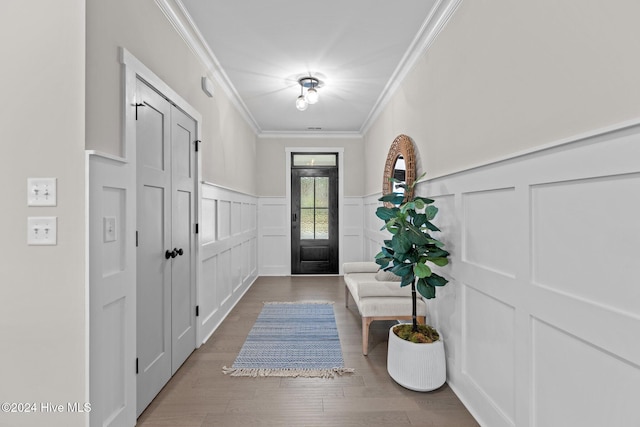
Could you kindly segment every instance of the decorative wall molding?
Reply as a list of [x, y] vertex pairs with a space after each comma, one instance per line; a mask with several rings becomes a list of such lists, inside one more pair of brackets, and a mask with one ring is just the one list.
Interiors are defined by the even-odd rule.
[[[440, 236], [453, 256], [450, 265], [440, 270], [451, 282], [438, 290], [438, 298], [428, 301], [429, 322], [441, 330], [445, 339], [449, 384], [481, 425], [529, 427], [547, 425], [640, 425], [640, 410], [635, 402], [640, 382], [640, 342], [634, 337], [640, 329], [640, 289], [636, 284], [637, 247], [632, 236], [640, 236], [637, 214], [640, 210], [640, 124], [630, 124], [588, 136], [489, 165], [427, 181], [416, 188], [418, 194], [434, 198], [440, 211], [435, 223], [443, 230]], [[365, 260], [377, 252], [382, 238], [375, 212], [377, 194], [363, 198]]]
[[640, 125], [640, 118], [630, 120], [596, 129], [591, 130], [530, 148], [498, 157], [489, 161], [483, 161], [483, 162], [444, 172], [438, 175], [433, 175], [428, 178], [431, 180], [446, 178], [461, 173], [466, 173], [489, 166], [493, 167], [501, 163], [510, 161], [529, 156], [542, 155], [549, 150], [553, 150], [567, 145], [571, 145], [581, 141], [592, 140], [605, 137], [610, 134], [614, 134], [629, 129], [635, 128]]
[[[136, 355], [136, 310], [135, 213], [135, 168], [124, 159], [91, 151], [86, 152], [87, 249], [87, 291], [88, 301], [87, 312], [89, 344], [89, 396], [93, 406], [90, 415], [90, 424], [109, 426], [136, 424], [136, 381], [133, 368]], [[113, 217], [117, 228], [115, 241], [105, 242], [103, 238], [103, 217]]]
[[362, 197], [345, 197], [343, 205], [343, 214], [342, 216], [344, 224], [342, 228], [343, 232], [340, 238], [343, 242], [342, 248], [343, 252], [342, 257], [342, 262], [350, 262], [361, 261], [364, 253], [364, 233], [363, 223], [364, 215], [363, 211], [364, 207]]
[[261, 276], [285, 276], [290, 274], [290, 252], [290, 246], [288, 224], [289, 217], [288, 202], [286, 197], [261, 197], [259, 200], [259, 244], [260, 248], [259, 253], [259, 271]]
[[257, 278], [258, 272], [258, 235], [257, 231], [258, 209], [258, 199], [253, 196], [208, 183], [202, 183], [202, 214], [199, 225], [201, 246], [201, 277], [199, 295], [200, 316], [199, 318], [201, 334], [198, 339], [204, 343], [211, 335]]
[[376, 209], [383, 204], [377, 200], [382, 196], [382, 192], [366, 196], [363, 199], [363, 253], [364, 257], [363, 260], [371, 260], [375, 259], [375, 255], [380, 252], [383, 240], [388, 238], [388, 234], [379, 229], [385, 224], [375, 214]]

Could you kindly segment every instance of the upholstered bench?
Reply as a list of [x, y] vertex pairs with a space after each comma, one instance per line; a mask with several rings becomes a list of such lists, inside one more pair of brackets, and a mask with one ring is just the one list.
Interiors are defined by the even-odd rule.
[[[348, 307], [350, 293], [362, 318], [362, 346], [364, 355], [368, 355], [368, 347], [369, 325], [376, 320], [411, 320], [412, 312], [411, 286], [400, 287], [400, 278], [392, 273], [379, 270], [379, 266], [373, 262], [351, 262], [343, 264], [344, 280], [346, 285], [345, 290], [345, 305]], [[426, 304], [419, 295], [417, 302], [417, 314], [419, 323], [424, 323], [426, 314]]]

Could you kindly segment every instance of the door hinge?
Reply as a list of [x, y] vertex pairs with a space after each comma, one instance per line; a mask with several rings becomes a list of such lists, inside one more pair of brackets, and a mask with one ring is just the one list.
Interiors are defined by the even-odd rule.
[[138, 231], [136, 231], [135, 244], [136, 247], [138, 247]]
[[143, 107], [146, 105], [142, 103], [136, 103], [134, 104], [133, 104], [136, 110], [135, 115], [135, 119], [138, 120], [138, 107]]
[[196, 306], [195, 309], [195, 313], [196, 317], [199, 317], [199, 306]]
[[197, 222], [195, 225], [195, 234], [198, 234], [199, 232], [199, 225]]
[[140, 373], [139, 372], [139, 360], [140, 359], [136, 358], [136, 362], [135, 366], [136, 374]]
[[198, 152], [199, 150], [199, 146], [201, 142], [201, 140], [196, 140], [194, 141], [195, 147], [195, 151]]

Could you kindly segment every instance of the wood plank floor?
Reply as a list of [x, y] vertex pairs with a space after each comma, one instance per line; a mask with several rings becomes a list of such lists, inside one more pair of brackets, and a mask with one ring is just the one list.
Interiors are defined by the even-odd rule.
[[[412, 392], [397, 385], [388, 375], [386, 368], [387, 334], [392, 322], [374, 322], [371, 327], [369, 356], [363, 356], [361, 350], [361, 321], [353, 302], [345, 309], [344, 298], [344, 283], [342, 277], [260, 277], [207, 342], [195, 351], [140, 417], [137, 425], [145, 427], [160, 426], [182, 427], [315, 426], [353, 427], [360, 426], [422, 426], [455, 427], [479, 426], [447, 385], [435, 391], [427, 393]], [[306, 300], [326, 300], [335, 302], [334, 308], [346, 367], [355, 368], [356, 373], [330, 379], [310, 378], [254, 378], [232, 377], [222, 374], [223, 365], [231, 366], [241, 348], [248, 333], [266, 301], [302, 301]]]

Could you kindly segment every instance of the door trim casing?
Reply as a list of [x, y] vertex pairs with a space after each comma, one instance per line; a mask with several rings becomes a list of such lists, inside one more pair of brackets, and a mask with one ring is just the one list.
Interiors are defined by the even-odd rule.
[[[339, 238], [338, 245], [338, 274], [343, 275], [342, 265], [343, 253], [343, 222], [344, 200], [344, 147], [285, 147], [286, 167], [286, 194], [287, 212], [291, 213], [291, 168], [292, 170], [291, 157], [292, 153], [338, 153], [338, 234]], [[286, 237], [287, 275], [291, 276], [291, 215], [287, 215]]]

